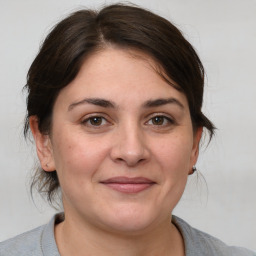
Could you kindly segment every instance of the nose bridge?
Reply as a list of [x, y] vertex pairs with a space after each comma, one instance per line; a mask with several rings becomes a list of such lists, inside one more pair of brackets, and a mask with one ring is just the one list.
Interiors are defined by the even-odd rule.
[[126, 122], [122, 124], [118, 127], [118, 131], [116, 131], [115, 141], [114, 145], [112, 149], [112, 156], [115, 161], [120, 161], [125, 162], [128, 166], [132, 166], [142, 161], [147, 159], [148, 155], [148, 152], [142, 129], [138, 123], [134, 120], [126, 120]]

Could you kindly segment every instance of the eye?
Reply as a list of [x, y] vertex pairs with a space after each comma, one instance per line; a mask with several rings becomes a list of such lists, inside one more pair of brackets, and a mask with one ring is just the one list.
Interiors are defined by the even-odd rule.
[[174, 122], [171, 118], [161, 115], [157, 115], [159, 116], [155, 116], [150, 119], [147, 123], [147, 124], [157, 126], [167, 126], [175, 123]]
[[87, 126], [95, 126], [97, 127], [102, 126], [107, 124], [107, 120], [103, 117], [99, 116], [93, 116], [91, 117], [90, 117], [82, 121], [82, 125], [83, 124]]

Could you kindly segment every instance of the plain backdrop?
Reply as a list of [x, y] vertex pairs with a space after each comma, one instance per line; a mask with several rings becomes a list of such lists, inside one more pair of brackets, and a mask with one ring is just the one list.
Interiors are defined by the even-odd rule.
[[[197, 166], [207, 182], [195, 175], [189, 178], [187, 189], [174, 213], [188, 221], [191, 225], [220, 238], [227, 243], [243, 246], [256, 250], [256, 134], [256, 0], [136, 0], [132, 2], [154, 11], [172, 21], [182, 30], [185, 36], [195, 47], [206, 69], [207, 75], [203, 110], [218, 128], [216, 135], [208, 147], [203, 146]], [[58, 21], [72, 11], [85, 7], [95, 8], [115, 1], [41, 0], [0, 0], [0, 87], [0, 221], [0, 241], [45, 223], [49, 220], [55, 211], [48, 206], [40, 197], [36, 197], [33, 204], [29, 192], [29, 180], [36, 157], [32, 143], [23, 141], [22, 128], [25, 112], [25, 94], [21, 92], [26, 80], [26, 73], [38, 50], [40, 44], [51, 27]]]

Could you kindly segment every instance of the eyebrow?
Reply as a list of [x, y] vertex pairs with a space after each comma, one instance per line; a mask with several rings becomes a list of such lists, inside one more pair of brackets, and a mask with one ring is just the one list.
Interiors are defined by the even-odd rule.
[[[100, 98], [86, 98], [80, 101], [76, 102], [75, 102], [69, 105], [68, 110], [69, 111], [71, 111], [74, 107], [88, 103], [94, 105], [106, 108], [117, 108], [117, 106], [113, 101], [107, 100]], [[184, 107], [182, 103], [176, 99], [174, 98], [158, 98], [160, 99], [149, 100], [145, 102], [142, 106], [142, 107], [147, 108], [157, 107], [169, 104], [174, 104], [178, 106], [182, 109], [184, 109]]]
[[150, 100], [146, 101], [143, 105], [143, 107], [148, 108], [161, 106], [169, 104], [174, 104], [178, 106], [182, 109], [184, 109], [184, 105], [178, 100], [175, 98], [158, 98], [160, 99]]
[[87, 103], [106, 108], [115, 108], [116, 106], [116, 104], [114, 102], [107, 100], [99, 98], [86, 98], [80, 101], [76, 102], [75, 102], [69, 105], [68, 110], [69, 111], [70, 111], [75, 107], [79, 105], [82, 105]]

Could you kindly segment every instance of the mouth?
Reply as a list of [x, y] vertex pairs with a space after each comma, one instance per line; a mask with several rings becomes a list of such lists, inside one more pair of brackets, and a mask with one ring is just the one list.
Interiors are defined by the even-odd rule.
[[138, 193], [150, 188], [151, 187], [155, 184], [157, 184], [155, 182], [149, 179], [142, 177], [136, 177], [132, 178], [121, 176], [117, 177], [115, 177], [105, 180], [101, 181], [100, 183], [114, 190], [124, 193], [129, 193], [131, 194]]

